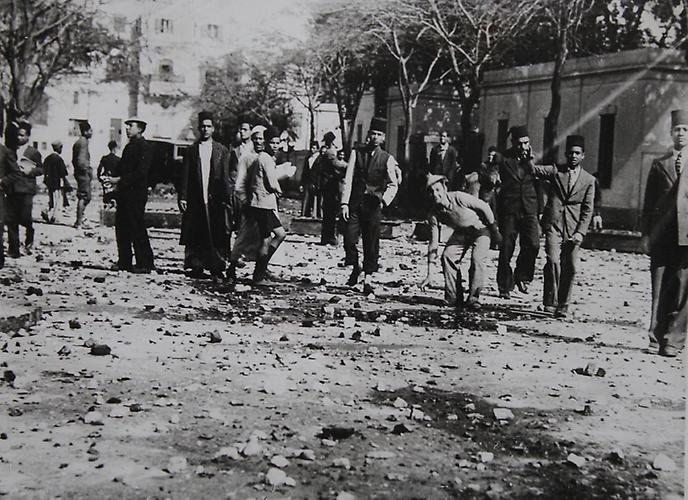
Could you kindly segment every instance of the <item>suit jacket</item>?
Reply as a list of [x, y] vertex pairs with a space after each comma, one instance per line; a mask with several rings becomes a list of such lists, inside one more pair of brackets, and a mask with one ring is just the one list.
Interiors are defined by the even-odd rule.
[[44, 159], [44, 183], [49, 191], [54, 191], [60, 189], [63, 180], [68, 174], [67, 168], [63, 159], [58, 153], [53, 152]]
[[10, 177], [10, 173], [16, 171], [16, 158], [13, 152], [9, 148], [4, 145], [0, 144], [0, 224], [4, 223], [5, 219], [5, 189], [11, 181]]
[[446, 176], [448, 180], [450, 188], [457, 187], [455, 182], [458, 182], [457, 176], [459, 167], [458, 164], [458, 152], [453, 146], [448, 145], [443, 159], [442, 157], [439, 144], [431, 148], [428, 167], [429, 173]]
[[517, 214], [537, 215], [540, 210], [535, 178], [528, 162], [518, 159], [516, 150], [512, 148], [505, 153], [499, 164], [499, 177], [501, 181], [500, 189], [497, 198], [498, 215]]
[[37, 191], [37, 186], [36, 177], [43, 175], [43, 167], [41, 153], [32, 146], [28, 146], [24, 152], [23, 157], [27, 158], [33, 162], [34, 166], [31, 171], [26, 174], [20, 171], [19, 166], [21, 159], [14, 154], [15, 160], [11, 165], [12, 170], [9, 175], [10, 179], [10, 186], [6, 191], [7, 194], [15, 193], [18, 194], [29, 194], [34, 195]]
[[[654, 160], [651, 166], [646, 186], [643, 209], [641, 219], [641, 230], [644, 236], [648, 236], [650, 240], [651, 254], [653, 248], [659, 249], [677, 245], [678, 227], [677, 211], [679, 207], [685, 210], [686, 196], [678, 196], [679, 186], [678, 178], [673, 161], [673, 153], [671, 152]], [[680, 204], [676, 203], [680, 198]]]
[[576, 231], [585, 237], [593, 215], [594, 209], [595, 178], [581, 167], [579, 175], [571, 190], [568, 189], [568, 173], [566, 167], [542, 166], [532, 166], [533, 171], [536, 176], [548, 178], [550, 182], [550, 189], [547, 203], [542, 220], [543, 229], [548, 230], [553, 228], [559, 232], [564, 239], [570, 239]]
[[178, 198], [187, 202], [187, 209], [183, 215], [180, 241], [181, 245], [189, 245], [226, 250], [228, 248], [230, 227], [227, 215], [233, 189], [233, 182], [230, 178], [230, 154], [228, 149], [221, 144], [211, 139], [212, 145], [208, 186], [208, 201], [206, 206], [202, 191], [202, 173], [198, 141], [188, 149], [184, 158], [182, 180]]
[[143, 137], [139, 136], [130, 140], [123, 150], [119, 165], [119, 176], [120, 180], [117, 186], [117, 194], [118, 198], [127, 197], [147, 197], [147, 191], [148, 175], [151, 168], [153, 153], [152, 146]]

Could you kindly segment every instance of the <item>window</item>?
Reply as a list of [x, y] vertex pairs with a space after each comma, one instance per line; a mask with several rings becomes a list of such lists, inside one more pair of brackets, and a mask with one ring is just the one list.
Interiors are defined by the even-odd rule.
[[363, 140], [363, 125], [360, 123], [358, 123], [356, 129], [356, 134], [357, 140], [355, 141], [359, 144], [361, 144]]
[[73, 104], [76, 105], [79, 103], [79, 93], [78, 91], [74, 91], [73, 94]]
[[117, 15], [113, 17], [113, 28], [115, 32], [120, 33], [124, 32], [126, 28], [126, 17]]
[[497, 142], [496, 146], [499, 152], [502, 153], [507, 150], [507, 139], [509, 123], [509, 119], [499, 119], [497, 123]]
[[613, 166], [614, 144], [615, 114], [601, 114], [600, 119], [599, 148], [598, 155], [598, 179], [601, 188], [606, 189], [611, 188]]
[[172, 31], [172, 21], [169, 19], [160, 19], [156, 20], [156, 32], [161, 33], [171, 33]]
[[215, 40], [219, 40], [220, 38], [220, 28], [218, 25], [214, 24], [208, 24], [206, 27], [206, 34], [208, 38]]
[[159, 69], [159, 75], [162, 81], [169, 81], [173, 78], [174, 74], [174, 69], [173, 62], [168, 59], [164, 59], [160, 62]]

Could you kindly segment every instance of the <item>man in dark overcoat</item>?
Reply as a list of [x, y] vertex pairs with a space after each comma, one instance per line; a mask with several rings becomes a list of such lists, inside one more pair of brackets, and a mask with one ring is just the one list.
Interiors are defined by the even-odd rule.
[[459, 178], [459, 169], [458, 152], [450, 143], [449, 135], [447, 131], [441, 131], [439, 138], [439, 143], [431, 149], [429, 157], [428, 172], [430, 174], [438, 175], [446, 177], [448, 181], [447, 186], [450, 191], [458, 190], [461, 186], [462, 179]]
[[336, 135], [329, 130], [323, 137], [324, 149], [320, 154], [318, 161], [319, 167], [319, 186], [322, 205], [321, 245], [337, 245], [337, 216], [339, 212], [341, 195], [341, 183], [344, 178], [347, 166], [346, 162], [337, 158], [337, 149], [334, 143]]
[[[512, 148], [506, 151], [499, 165], [499, 176], [501, 185], [497, 198], [498, 225], [503, 238], [499, 255], [497, 275], [497, 281], [500, 297], [508, 299], [515, 284], [522, 293], [526, 293], [533, 278], [536, 258], [539, 250], [540, 238], [539, 212], [540, 206], [536, 184], [530, 165], [532, 157], [529, 135], [525, 126], [516, 126], [511, 129]], [[512, 271], [511, 264], [517, 237], [519, 238], [520, 252], [517, 259], [515, 271]]]
[[643, 246], [650, 256], [653, 306], [651, 322], [654, 326], [652, 333], [659, 346], [659, 355], [674, 358], [684, 346], [688, 325], [688, 177], [685, 172], [688, 167], [688, 110], [674, 110], [671, 114], [671, 133], [673, 147], [671, 151], [653, 161], [647, 180], [642, 217]]
[[4, 231], [6, 215], [5, 196], [5, 190], [9, 188], [10, 177], [9, 179], [9, 174], [17, 169], [15, 155], [9, 148], [2, 144], [0, 144], [0, 268], [4, 267], [5, 260], [4, 245]]
[[[40, 213], [46, 222], [52, 223], [56, 220], [54, 214], [56, 203], [55, 196], [57, 192], [65, 193], [62, 190], [66, 181], [68, 171], [65, 163], [61, 155], [63, 147], [62, 141], [56, 140], [51, 144], [53, 152], [44, 158], [44, 183], [48, 192], [48, 207], [47, 211]], [[64, 195], [63, 193], [63, 209], [64, 207]]]
[[[154, 267], [154, 258], [144, 219], [148, 193], [148, 174], [150, 170], [153, 154], [152, 147], [143, 136], [147, 123], [143, 120], [135, 116], [125, 121], [126, 131], [129, 141], [124, 149], [120, 160], [118, 176], [103, 178], [105, 186], [114, 188], [116, 195], [115, 227], [118, 255], [117, 263], [113, 266], [113, 270], [124, 270], [139, 273], [150, 273]], [[132, 267], [132, 246], [136, 261], [136, 266]]]
[[208, 270], [213, 276], [220, 277], [225, 269], [228, 256], [231, 227], [229, 219], [229, 205], [232, 200], [234, 185], [230, 175], [230, 153], [226, 147], [211, 138], [214, 131], [213, 114], [204, 111], [198, 114], [199, 139], [187, 150], [184, 160], [183, 174], [178, 199], [179, 208], [183, 215], [180, 244], [185, 246], [185, 268], [190, 270], [189, 276], [201, 279], [204, 270]]

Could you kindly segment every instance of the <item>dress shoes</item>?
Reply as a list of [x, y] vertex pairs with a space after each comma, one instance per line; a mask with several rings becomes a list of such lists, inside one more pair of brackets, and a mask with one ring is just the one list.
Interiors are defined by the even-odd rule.
[[557, 307], [553, 305], [545, 305], [544, 307], [544, 311], [547, 313], [553, 314], [554, 315], [556, 313]]
[[137, 266], [133, 268], [132, 267], [131, 272], [135, 274], [149, 274], [153, 271], [153, 267], [139, 267]]
[[500, 291], [499, 296], [499, 297], [503, 299], [507, 299], [507, 300], [511, 298], [511, 296], [509, 291]]
[[554, 313], [554, 317], [557, 318], [566, 318], [568, 315], [568, 306], [558, 306], [555, 311]]
[[363, 288], [363, 293], [366, 297], [367, 296], [371, 294], [375, 294], [375, 290], [372, 285], [371, 285], [368, 283], [364, 283]]
[[516, 281], [515, 285], [519, 291], [520, 292], [525, 294], [528, 293], [528, 283], [524, 281]]
[[659, 348], [658, 354], [661, 356], [673, 358], [678, 356], [679, 354], [679, 349], [676, 348], [668, 345], [664, 345]]
[[355, 286], [358, 282], [359, 277], [360, 273], [360, 268], [356, 267], [355, 266], [352, 270], [351, 274], [346, 284], [348, 286]]

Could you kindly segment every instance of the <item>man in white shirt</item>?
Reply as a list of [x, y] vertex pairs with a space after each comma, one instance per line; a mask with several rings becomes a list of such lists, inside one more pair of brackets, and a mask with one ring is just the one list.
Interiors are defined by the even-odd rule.
[[228, 255], [230, 229], [227, 215], [232, 191], [229, 170], [229, 152], [226, 147], [211, 138], [214, 131], [213, 115], [209, 112], [204, 111], [198, 114], [199, 140], [187, 150], [184, 160], [184, 169], [178, 199], [179, 208], [183, 215], [180, 244], [185, 246], [185, 258], [184, 267], [189, 270], [189, 276], [195, 278], [204, 278], [204, 270], [208, 270], [213, 277], [220, 278], [225, 268]]

